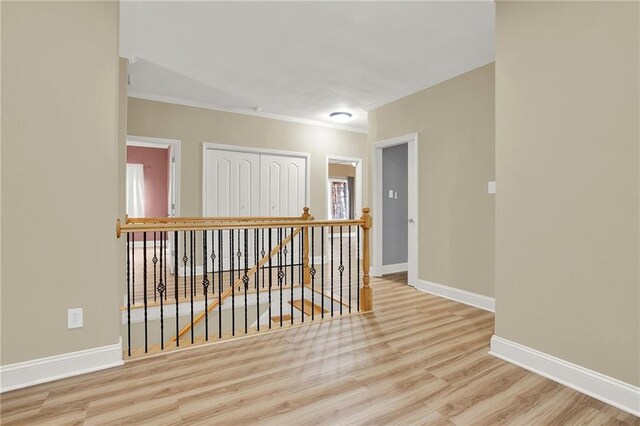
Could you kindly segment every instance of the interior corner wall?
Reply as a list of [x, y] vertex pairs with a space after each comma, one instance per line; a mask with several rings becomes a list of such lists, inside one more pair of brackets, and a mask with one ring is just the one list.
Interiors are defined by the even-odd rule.
[[496, 54], [496, 164], [498, 189], [496, 209], [496, 335], [503, 338], [633, 385], [640, 386], [640, 151], [640, 4], [635, 2], [512, 2], [497, 2]]
[[[126, 179], [127, 143], [126, 139], [127, 135], [128, 73], [128, 59], [124, 58], [119, 58], [118, 97], [118, 121], [117, 136], [118, 140], [117, 144], [117, 168], [118, 172], [117, 179], [118, 203], [117, 218], [123, 221], [126, 216]], [[126, 238], [121, 238], [117, 240], [118, 260], [118, 264], [117, 277], [125, 277], [126, 271]], [[126, 294], [126, 285], [118, 285], [118, 300], [123, 302]]]
[[[122, 281], [117, 274], [118, 255], [114, 229], [118, 201], [117, 180], [118, 44], [119, 2], [2, 2], [1, 40], [2, 116], [1, 213], [2, 293], [0, 314], [2, 322], [1, 364], [6, 365], [71, 352], [116, 344], [119, 340], [117, 287]], [[84, 307], [84, 328], [67, 330], [67, 308]]]
[[[311, 153], [310, 166], [311, 173], [310, 192], [310, 209], [315, 218], [324, 219], [327, 215], [327, 205], [326, 156], [341, 156], [362, 158], [366, 168], [367, 154], [366, 134], [241, 114], [133, 98], [129, 98], [127, 127], [129, 135], [181, 140], [180, 212], [182, 216], [202, 216], [202, 151], [204, 142], [249, 147]], [[363, 195], [367, 194], [367, 173], [363, 172]], [[367, 206], [367, 199], [363, 196], [363, 206]]]
[[418, 133], [418, 165], [419, 193], [417, 222], [419, 227], [418, 278], [489, 297], [494, 296], [494, 196], [487, 193], [487, 183], [494, 180], [494, 64], [488, 64], [369, 112], [369, 144], [412, 133]]

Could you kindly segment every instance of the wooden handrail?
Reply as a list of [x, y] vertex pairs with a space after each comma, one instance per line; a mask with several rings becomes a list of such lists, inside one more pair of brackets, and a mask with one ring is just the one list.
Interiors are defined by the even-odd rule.
[[296, 220], [300, 219], [300, 216], [266, 217], [268, 216], [254, 216], [252, 217], [163, 217], [141, 218], [131, 218], [127, 217], [125, 224], [132, 224], [157, 223], [197, 223], [204, 222], [208, 223], [223, 222], [246, 222], [273, 221]]
[[[297, 228], [290, 235], [285, 238], [278, 244], [255, 265], [251, 269], [247, 271], [246, 276], [250, 277], [262, 267], [274, 256], [278, 253], [281, 247], [287, 244], [297, 235], [301, 232], [302, 228]], [[210, 303], [206, 310], [207, 314], [224, 302], [226, 298], [233, 294], [235, 288], [244, 283], [243, 282], [244, 275], [236, 280], [232, 286], [231, 286], [220, 295], [219, 299]], [[205, 311], [203, 311], [194, 318], [193, 322], [184, 326], [179, 332], [177, 338], [175, 335], [168, 343], [174, 342], [184, 336], [187, 332], [201, 321], [205, 316]]]
[[362, 218], [357, 220], [307, 220], [299, 218], [295, 220], [267, 221], [257, 221], [209, 222], [187, 223], [137, 223], [121, 224], [119, 218], [116, 222], [116, 234], [118, 239], [122, 233], [128, 233], [160, 231], [177, 231], [200, 230], [252, 229], [283, 228], [304, 228], [320, 226], [364, 226], [366, 221]]

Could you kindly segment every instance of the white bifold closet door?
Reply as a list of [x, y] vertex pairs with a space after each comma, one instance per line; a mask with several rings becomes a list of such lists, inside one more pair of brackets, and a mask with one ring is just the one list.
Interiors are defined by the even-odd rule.
[[260, 155], [257, 154], [208, 149], [207, 154], [205, 201], [205, 210], [204, 215], [208, 217], [235, 217], [258, 216], [260, 211], [260, 187], [259, 183], [260, 175]]
[[306, 163], [305, 158], [270, 155], [260, 155], [261, 181], [261, 196], [260, 200], [261, 208], [261, 216], [300, 216], [305, 205], [306, 187]]
[[[300, 216], [306, 201], [306, 158], [211, 149], [207, 149], [205, 160], [204, 216], [212, 217], [259, 216]], [[234, 235], [234, 269], [243, 269], [245, 265], [245, 251], [249, 269], [255, 264], [255, 231], [247, 230], [246, 247], [244, 231], [235, 230]], [[230, 249], [229, 231], [223, 231], [223, 252], [224, 270], [230, 269]], [[261, 239], [264, 232], [259, 232], [259, 252], [268, 250], [268, 236], [265, 230], [265, 243]], [[212, 265], [209, 258], [209, 270], [217, 270], [219, 265]], [[278, 243], [275, 231], [272, 237], [273, 245]], [[295, 260], [298, 256], [298, 248], [294, 246]], [[290, 229], [281, 231], [286, 235], [290, 234]], [[216, 250], [218, 235], [216, 231]], [[237, 267], [240, 259], [240, 268]]]
[[[235, 217], [258, 216], [260, 211], [259, 181], [260, 177], [260, 154], [208, 149], [206, 153], [205, 199], [203, 215], [209, 217]], [[233, 259], [234, 263], [234, 270], [244, 268], [245, 252], [248, 253], [247, 259], [251, 267], [255, 262], [254, 245], [248, 243], [245, 250], [245, 236], [243, 231], [234, 231], [233, 245], [234, 249]], [[231, 264], [230, 241], [230, 235], [228, 231], [223, 231], [223, 270], [228, 270]], [[208, 270], [218, 271], [218, 265], [217, 259], [215, 264], [208, 258], [209, 265]], [[218, 232], [216, 230], [214, 239], [217, 251]], [[252, 241], [253, 235], [247, 235], [248, 239]]]

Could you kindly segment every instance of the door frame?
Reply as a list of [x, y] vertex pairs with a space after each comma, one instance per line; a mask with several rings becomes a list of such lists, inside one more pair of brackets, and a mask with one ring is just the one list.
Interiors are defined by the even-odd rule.
[[414, 229], [408, 228], [408, 249], [407, 268], [409, 285], [416, 286], [418, 278], [418, 232], [419, 228], [418, 211], [419, 182], [418, 175], [418, 133], [412, 133], [401, 136], [379, 141], [373, 144], [372, 151], [373, 162], [372, 167], [372, 180], [373, 184], [372, 193], [374, 226], [373, 227], [371, 246], [372, 250], [372, 275], [379, 276], [383, 274], [382, 251], [383, 238], [382, 233], [383, 214], [382, 201], [382, 149], [406, 143], [408, 148], [408, 220], [413, 219]]
[[206, 153], [208, 149], [222, 150], [226, 151], [285, 156], [305, 159], [306, 172], [305, 181], [305, 207], [309, 207], [310, 199], [310, 182], [311, 170], [310, 153], [273, 149], [251, 147], [235, 145], [204, 142], [202, 149], [202, 192], [201, 215], [204, 215], [206, 208], [206, 178], [207, 174]]
[[175, 169], [173, 172], [169, 166], [169, 186], [168, 207], [169, 217], [180, 217], [180, 176], [181, 154], [181, 141], [179, 140], [161, 138], [137, 136], [133, 135], [126, 135], [126, 146], [131, 146], [153, 148], [171, 148], [170, 153]]
[[338, 161], [356, 163], [355, 181], [354, 185], [355, 189], [354, 210], [354, 219], [358, 219], [361, 215], [363, 206], [362, 205], [363, 185], [362, 178], [362, 168], [363, 162], [361, 158], [357, 158], [334, 155], [327, 155], [325, 158], [325, 199], [327, 204], [325, 209], [326, 219], [329, 220], [329, 206], [330, 202], [329, 179], [329, 165], [333, 159]]

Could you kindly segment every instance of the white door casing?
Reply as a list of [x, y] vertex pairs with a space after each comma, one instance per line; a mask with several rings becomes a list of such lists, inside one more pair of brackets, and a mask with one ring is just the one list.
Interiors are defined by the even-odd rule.
[[414, 133], [381, 141], [374, 143], [372, 157], [373, 161], [372, 174], [373, 188], [372, 195], [374, 224], [371, 235], [371, 251], [372, 255], [371, 264], [371, 273], [375, 276], [382, 276], [382, 229], [381, 225], [383, 213], [382, 204], [382, 149], [388, 147], [407, 143], [408, 147], [408, 240], [408, 257], [407, 262], [408, 284], [416, 287], [418, 278], [418, 236], [419, 232], [418, 211], [419, 184], [418, 175], [418, 134]]

